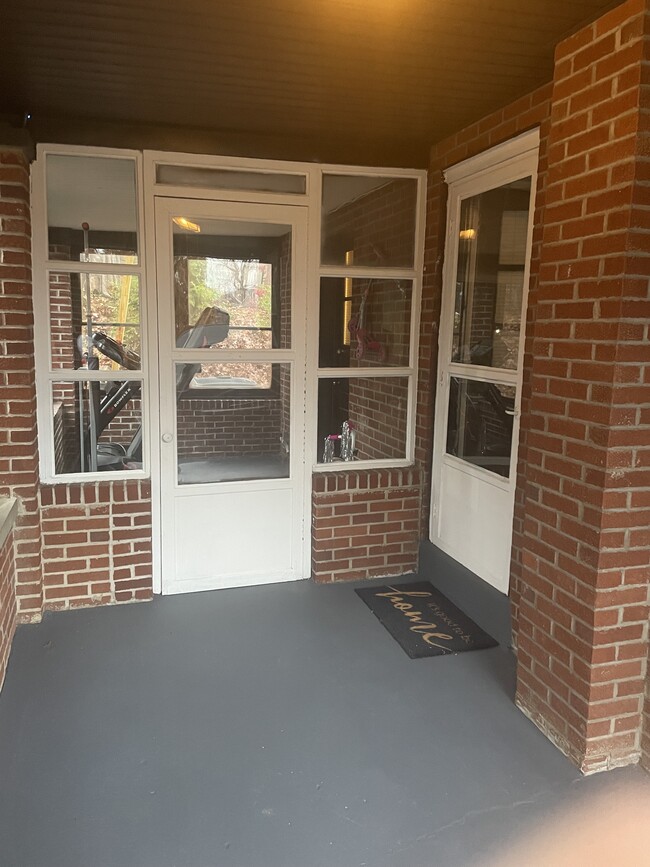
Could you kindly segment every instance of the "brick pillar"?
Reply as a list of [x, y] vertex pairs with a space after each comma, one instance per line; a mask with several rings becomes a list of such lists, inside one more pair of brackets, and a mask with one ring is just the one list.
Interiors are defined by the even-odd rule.
[[31, 267], [31, 233], [29, 195], [29, 164], [21, 148], [0, 148], [0, 494], [16, 496], [20, 501], [20, 512], [14, 533], [17, 606], [19, 620], [40, 619], [42, 605], [41, 536], [38, 497], [38, 472]]
[[585, 773], [638, 761], [641, 747], [643, 698], [648, 646], [648, 594], [650, 578], [650, 293], [650, 234], [650, 140], [648, 118], [649, 27], [648, 0], [630, 0], [557, 46], [548, 151], [548, 176], [534, 329], [527, 445], [525, 521], [522, 535], [517, 704]]

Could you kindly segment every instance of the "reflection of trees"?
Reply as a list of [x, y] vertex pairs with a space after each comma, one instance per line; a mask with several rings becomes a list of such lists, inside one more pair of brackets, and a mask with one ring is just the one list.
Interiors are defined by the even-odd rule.
[[[240, 350], [268, 349], [272, 347], [272, 335], [270, 330], [271, 324], [272, 292], [272, 265], [254, 260], [202, 259], [187, 259], [187, 269], [189, 321], [193, 323], [207, 306], [216, 306], [229, 312], [231, 329], [226, 339], [219, 344], [220, 349]], [[253, 381], [261, 388], [268, 388], [271, 384], [271, 366], [242, 362], [224, 364], [217, 362], [202, 365], [203, 376], [226, 377], [240, 377]]]
[[187, 259], [187, 270], [189, 321], [194, 322], [207, 306], [217, 306], [229, 313], [231, 318], [231, 326], [267, 328], [271, 326], [272, 280], [270, 264], [247, 260], [204, 259]]
[[[100, 330], [121, 342], [130, 350], [140, 355], [141, 347], [139, 323], [140, 319], [140, 297], [138, 276], [132, 275], [119, 275], [91, 274], [81, 276], [80, 294], [81, 292], [82, 332], [86, 332], [88, 315], [86, 291], [89, 287], [90, 301], [90, 317], [92, 321], [93, 330]], [[95, 352], [100, 358], [100, 367], [105, 368], [116, 368], [116, 364], [111, 362], [99, 353]], [[105, 324], [105, 323], [132, 323], [125, 327]]]

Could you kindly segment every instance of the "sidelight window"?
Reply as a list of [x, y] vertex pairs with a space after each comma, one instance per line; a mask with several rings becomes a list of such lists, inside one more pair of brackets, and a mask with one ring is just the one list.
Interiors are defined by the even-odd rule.
[[322, 224], [319, 311], [317, 455], [320, 468], [341, 468], [341, 463], [362, 462], [380, 466], [405, 464], [413, 460], [413, 404], [415, 392], [418, 309], [422, 262], [418, 236], [420, 224], [421, 178], [406, 175], [395, 177], [324, 172], [322, 184]]
[[105, 478], [144, 475], [146, 459], [143, 431], [146, 372], [142, 327], [143, 317], [142, 291], [143, 279], [136, 155], [112, 150], [108, 156], [58, 152], [47, 153], [35, 166], [35, 210], [34, 255], [41, 281], [41, 303], [36, 303], [37, 330], [36, 353], [40, 376], [39, 427], [45, 442], [41, 447], [44, 479], [87, 477]]

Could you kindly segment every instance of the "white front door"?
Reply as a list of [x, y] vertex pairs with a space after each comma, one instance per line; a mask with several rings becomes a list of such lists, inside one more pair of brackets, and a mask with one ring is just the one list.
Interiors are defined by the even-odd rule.
[[162, 582], [163, 594], [292, 580], [307, 577], [304, 546], [307, 493], [304, 461], [306, 277], [306, 211], [300, 207], [203, 201], [158, 197], [156, 201], [157, 282], [159, 326]]
[[448, 218], [438, 367], [432, 488], [431, 541], [502, 592], [508, 592], [516, 473], [525, 319], [537, 159], [537, 138], [527, 135], [517, 148], [510, 144], [450, 171]]

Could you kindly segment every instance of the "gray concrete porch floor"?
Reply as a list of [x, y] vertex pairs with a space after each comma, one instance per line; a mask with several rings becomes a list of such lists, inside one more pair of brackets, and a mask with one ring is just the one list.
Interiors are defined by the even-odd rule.
[[[0, 864], [7, 867], [372, 867], [480, 864], [501, 845], [549, 814], [595, 791], [618, 790], [628, 781], [646, 778], [634, 768], [584, 779], [514, 706], [514, 659], [507, 647], [411, 661], [348, 585], [318, 586], [303, 582], [155, 599], [153, 603], [46, 615], [41, 624], [18, 629], [0, 704]], [[428, 551], [419, 578], [432, 580], [461, 603], [467, 590], [469, 614], [506, 642], [504, 599], [464, 581], [452, 561]]]

